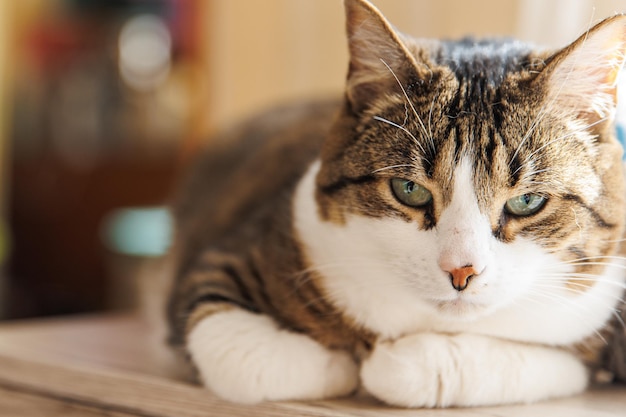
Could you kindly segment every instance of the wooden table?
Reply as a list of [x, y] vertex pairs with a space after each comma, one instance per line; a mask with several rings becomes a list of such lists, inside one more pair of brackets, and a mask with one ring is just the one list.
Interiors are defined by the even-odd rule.
[[124, 417], [138, 416], [149, 417], [236, 416], [354, 416], [373, 417], [382, 416], [415, 417], [542, 417], [605, 417], [626, 416], [626, 387], [613, 386], [596, 389], [576, 397], [525, 406], [438, 410], [406, 410], [390, 408], [369, 400], [346, 399], [331, 401], [299, 403], [268, 403], [252, 407], [229, 404], [216, 398], [205, 390], [165, 376], [161, 357], [150, 348], [152, 343], [147, 336], [147, 324], [135, 315], [117, 315], [0, 323], [0, 416], [5, 417], [86, 417], [101, 416]]

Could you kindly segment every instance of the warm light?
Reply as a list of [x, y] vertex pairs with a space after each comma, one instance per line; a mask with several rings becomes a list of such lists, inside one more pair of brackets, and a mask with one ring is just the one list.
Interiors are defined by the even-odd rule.
[[162, 19], [153, 15], [140, 15], [129, 20], [122, 28], [119, 38], [119, 66], [121, 77], [130, 87], [142, 91], [151, 91], [166, 80], [169, 72], [171, 63], [171, 37], [168, 29]]

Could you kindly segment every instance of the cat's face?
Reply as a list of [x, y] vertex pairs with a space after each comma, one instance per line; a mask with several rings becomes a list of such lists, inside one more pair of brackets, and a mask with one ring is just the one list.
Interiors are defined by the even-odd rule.
[[320, 259], [335, 260], [326, 270], [352, 275], [350, 291], [343, 280], [327, 280], [329, 295], [350, 304], [349, 291], [371, 293], [380, 300], [393, 299], [407, 315], [406, 305], [424, 305], [451, 320], [472, 320], [521, 300], [574, 296], [588, 290], [611, 256], [622, 233], [624, 211], [621, 148], [611, 135], [612, 114], [618, 50], [624, 47], [624, 20], [605, 24], [560, 53], [552, 55], [532, 51], [517, 43], [418, 43], [394, 32], [379, 15], [361, 6], [348, 7], [352, 60], [344, 109], [325, 147], [317, 180], [317, 209], [334, 243]]

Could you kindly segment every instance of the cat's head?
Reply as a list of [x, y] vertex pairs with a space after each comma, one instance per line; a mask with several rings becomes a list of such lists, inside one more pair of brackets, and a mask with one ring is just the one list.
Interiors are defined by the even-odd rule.
[[[474, 41], [446, 42], [414, 40], [396, 31], [366, 0], [346, 0], [350, 61], [344, 107], [324, 147], [315, 189], [318, 213], [335, 243], [321, 259], [347, 264], [357, 276], [353, 290], [377, 292], [381, 297], [414, 297], [448, 317], [473, 319], [549, 287], [568, 289], [573, 295], [587, 291], [613, 254], [621, 237], [625, 215], [621, 149], [613, 134], [617, 78], [626, 52], [626, 16], [615, 16], [600, 23], [566, 48], [555, 52], [545, 52], [514, 41]], [[347, 291], [339, 284], [329, 283], [331, 295]]]

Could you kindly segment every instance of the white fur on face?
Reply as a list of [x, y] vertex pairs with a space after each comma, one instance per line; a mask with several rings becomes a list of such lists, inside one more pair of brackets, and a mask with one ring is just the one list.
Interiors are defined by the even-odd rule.
[[[564, 285], [572, 268], [531, 241], [523, 238], [507, 243], [497, 240], [491, 233], [488, 220], [477, 206], [469, 162], [462, 162], [456, 170], [454, 192], [451, 204], [444, 210], [436, 227], [427, 231], [419, 230], [417, 226], [395, 218], [378, 219], [348, 214], [346, 224], [340, 225], [320, 220], [314, 196], [315, 178], [320, 164], [314, 164], [300, 184], [295, 201], [295, 226], [314, 270], [319, 271], [326, 292], [334, 303], [360, 324], [386, 338], [396, 338], [405, 334], [428, 331], [447, 332], [471, 332], [529, 342], [556, 344], [568, 344], [579, 340], [590, 334], [609, 318], [616, 300], [613, 294], [616, 284], [622, 280], [618, 266], [608, 267], [598, 283], [583, 294], [575, 294]], [[439, 267], [443, 261], [462, 265], [472, 263], [481, 273], [474, 277], [465, 291], [459, 292], [451, 286], [449, 275]], [[555, 282], [555, 276], [563, 278]]]

